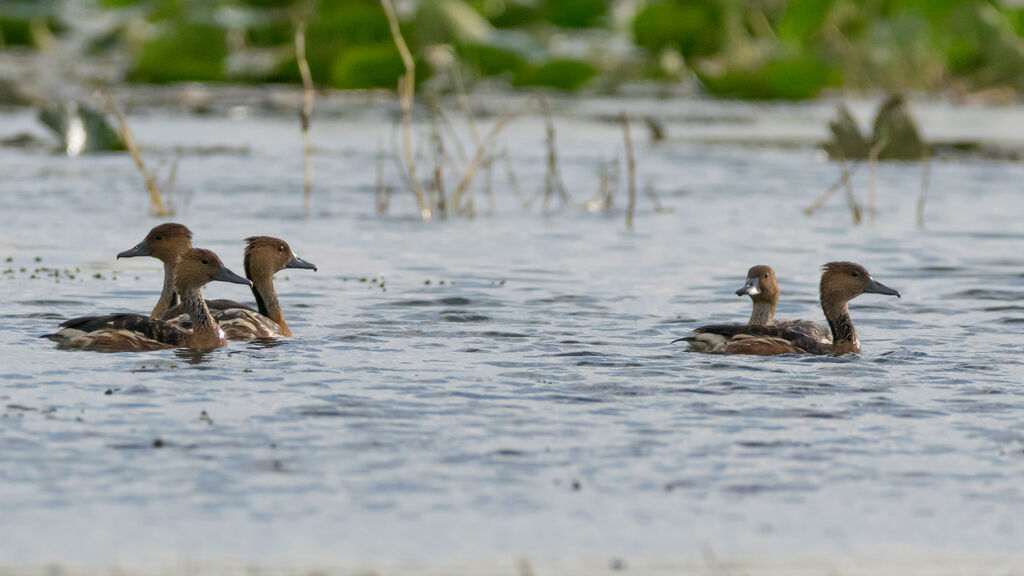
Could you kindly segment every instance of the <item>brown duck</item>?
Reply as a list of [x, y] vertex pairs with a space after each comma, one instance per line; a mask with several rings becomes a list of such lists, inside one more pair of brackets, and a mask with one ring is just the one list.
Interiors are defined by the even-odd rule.
[[64, 346], [96, 349], [108, 351], [136, 351], [175, 347], [210, 349], [226, 346], [225, 334], [211, 316], [201, 292], [202, 287], [210, 281], [221, 281], [251, 285], [250, 281], [230, 271], [212, 251], [201, 249], [189, 249], [180, 258], [175, 267], [173, 289], [181, 298], [181, 304], [188, 312], [193, 321], [189, 330], [172, 323], [144, 315], [123, 313], [75, 318], [62, 323], [58, 331], [44, 336]]
[[849, 301], [864, 293], [873, 293], [900, 296], [899, 292], [873, 279], [864, 266], [849, 262], [832, 262], [824, 265], [819, 287], [822, 310], [828, 322], [832, 336], [832, 342], [826, 342], [809, 335], [805, 331], [786, 326], [725, 324], [703, 326], [694, 330], [694, 335], [675, 340], [688, 342], [692, 351], [731, 354], [773, 355], [794, 353], [798, 354], [835, 355], [861, 352], [861, 348], [848, 308]]
[[179, 303], [179, 297], [174, 288], [174, 274], [175, 266], [179, 258], [191, 248], [192, 232], [183, 225], [175, 223], [165, 223], [154, 227], [140, 243], [128, 250], [121, 252], [117, 255], [117, 259], [144, 256], [150, 256], [158, 259], [164, 264], [164, 274], [163, 289], [156, 305], [150, 315], [155, 318], [162, 318], [167, 310]]
[[808, 335], [825, 343], [832, 342], [828, 328], [818, 323], [806, 320], [796, 320], [776, 319], [774, 316], [781, 291], [773, 268], [766, 265], [757, 265], [749, 269], [744, 286], [735, 292], [740, 296], [747, 295], [751, 297], [753, 308], [748, 325], [763, 326], [772, 325], [802, 331]]
[[[246, 239], [246, 247], [244, 253], [244, 274], [252, 282], [251, 287], [256, 303], [256, 309], [230, 300], [210, 300], [208, 304], [214, 317], [230, 340], [250, 340], [259, 338], [292, 337], [291, 332], [286, 322], [273, 283], [274, 274], [286, 268], [308, 269], [317, 270], [315, 265], [296, 256], [284, 240], [268, 236], [254, 236]], [[185, 308], [178, 306], [169, 310], [164, 316], [174, 322], [185, 325], [189, 322]]]

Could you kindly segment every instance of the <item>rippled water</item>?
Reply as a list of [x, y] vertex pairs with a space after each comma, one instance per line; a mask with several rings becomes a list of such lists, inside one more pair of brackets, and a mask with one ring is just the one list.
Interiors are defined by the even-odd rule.
[[[64, 319], [93, 312], [150, 310], [160, 287], [161, 269], [154, 259], [113, 260], [154, 226], [138, 176], [126, 155], [73, 158], [0, 148], [0, 259], [8, 258], [0, 282], [0, 559], [9, 563], [251, 560], [260, 562], [537, 557], [696, 558], [707, 550], [729, 557], [811, 557], [913, 550], [927, 554], [1016, 554], [1024, 540], [1024, 376], [1021, 331], [1024, 324], [1024, 167], [1009, 163], [938, 161], [932, 167], [926, 228], [914, 228], [914, 207], [922, 175], [918, 165], [882, 165], [878, 175], [879, 216], [855, 228], [840, 196], [810, 219], [801, 211], [838, 176], [812, 149], [709, 146], [677, 140], [637, 148], [640, 183], [651, 182], [668, 212], [658, 213], [641, 197], [635, 233], [625, 232], [621, 211], [608, 216], [575, 209], [544, 216], [519, 209], [504, 177], [496, 173], [494, 213], [478, 191], [479, 219], [419, 223], [407, 195], [395, 196], [390, 217], [372, 214], [377, 149], [392, 127], [374, 113], [318, 122], [313, 215], [302, 217], [299, 142], [293, 119], [176, 116], [157, 112], [132, 119], [139, 140], [166, 163], [173, 145], [247, 147], [218, 153], [182, 153], [177, 186], [181, 220], [195, 231], [194, 245], [213, 249], [240, 272], [242, 237], [256, 234], [278, 235], [321, 270], [281, 272], [276, 280], [294, 340], [232, 345], [209, 353], [176, 350], [114, 354], [59, 350], [41, 336]], [[750, 264], [772, 264], [783, 287], [780, 317], [822, 319], [816, 300], [818, 266], [829, 260], [857, 260], [904, 298], [863, 295], [851, 305], [865, 353], [839, 358], [692, 355], [671, 341], [703, 322], [746, 319], [751, 303], [734, 295]], [[559, 143], [567, 189], [579, 205], [597, 190], [596, 163], [622, 150], [618, 125], [578, 114], [559, 117]], [[513, 124], [506, 136], [524, 192], [536, 191], [544, 175], [543, 123], [530, 117]], [[27, 113], [2, 114], [4, 133], [37, 128]], [[244, 287], [215, 283], [208, 296], [247, 299]], [[865, 169], [855, 181], [862, 199], [868, 187]], [[799, 108], [777, 109], [784, 119], [798, 116]]]

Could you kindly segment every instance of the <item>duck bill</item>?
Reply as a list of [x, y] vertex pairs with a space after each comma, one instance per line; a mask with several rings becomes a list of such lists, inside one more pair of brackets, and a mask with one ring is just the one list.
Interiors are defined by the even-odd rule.
[[145, 240], [144, 240], [129, 250], [123, 251], [117, 254], [117, 259], [146, 256], [151, 256], [151, 253]]
[[221, 266], [217, 273], [213, 275], [212, 280], [219, 281], [242, 284], [252, 287], [252, 282], [249, 280], [236, 274], [224, 266]]
[[759, 278], [755, 277], [753, 278], [747, 278], [746, 282], [742, 288], [738, 289], [735, 293], [739, 296], [747, 295], [751, 296], [755, 296], [761, 293], [759, 282]]
[[893, 295], [901, 298], [901, 293], [897, 290], [891, 288], [877, 281], [872, 278], [867, 286], [864, 290], [865, 293], [873, 293], [887, 295]]
[[302, 259], [297, 256], [293, 255], [285, 267], [287, 268], [310, 269], [316, 271], [318, 270], [316, 265]]

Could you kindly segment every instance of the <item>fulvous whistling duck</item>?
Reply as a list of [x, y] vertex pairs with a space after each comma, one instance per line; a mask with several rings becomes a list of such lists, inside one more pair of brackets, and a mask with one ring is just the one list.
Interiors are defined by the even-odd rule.
[[780, 294], [780, 290], [775, 272], [772, 267], [765, 265], [757, 265], [749, 269], [744, 286], [736, 291], [737, 296], [749, 295], [752, 301], [753, 307], [749, 322], [750, 325], [760, 326], [771, 325], [799, 330], [814, 338], [826, 343], [831, 341], [828, 328], [818, 323], [805, 320], [787, 320], [774, 318], [775, 313]]
[[117, 255], [117, 259], [144, 256], [150, 256], [158, 259], [164, 263], [164, 278], [163, 287], [159, 300], [150, 315], [154, 318], [162, 318], [167, 310], [179, 303], [178, 295], [174, 290], [174, 270], [179, 257], [190, 249], [192, 234], [190, 230], [183, 225], [175, 223], [164, 223], [153, 228], [141, 242], [131, 249], [121, 252]]
[[850, 262], [832, 262], [824, 265], [819, 287], [821, 304], [832, 334], [832, 342], [824, 342], [809, 335], [804, 331], [785, 326], [767, 325], [759, 326], [735, 324], [707, 325], [694, 330], [694, 335], [678, 339], [688, 342], [692, 351], [735, 354], [774, 355], [791, 353], [824, 354], [839, 355], [849, 353], [861, 353], [861, 348], [848, 309], [848, 302], [864, 293], [873, 293], [900, 296], [900, 292], [888, 287], [873, 279], [863, 266]]
[[[292, 337], [291, 332], [285, 320], [273, 283], [274, 273], [287, 268], [293, 268], [317, 270], [315, 265], [296, 256], [284, 240], [267, 236], [254, 236], [246, 239], [246, 247], [244, 253], [244, 273], [252, 282], [251, 288], [257, 304], [257, 310], [230, 300], [213, 300], [208, 302], [214, 317], [229, 339], [238, 340], [278, 337]], [[175, 307], [168, 311], [164, 317], [174, 318], [173, 322], [188, 322], [180, 314], [186, 311], [180, 307]]]
[[210, 314], [201, 292], [202, 286], [213, 280], [243, 284], [251, 286], [251, 282], [226, 268], [212, 251], [201, 249], [189, 249], [179, 259], [176, 266], [173, 289], [180, 297], [183, 305], [192, 319], [192, 330], [187, 330], [169, 322], [143, 315], [123, 313], [75, 318], [62, 323], [58, 332], [44, 336], [64, 346], [100, 349], [110, 351], [136, 351], [175, 347], [184, 347], [198, 349], [212, 349], [226, 345], [225, 335]]

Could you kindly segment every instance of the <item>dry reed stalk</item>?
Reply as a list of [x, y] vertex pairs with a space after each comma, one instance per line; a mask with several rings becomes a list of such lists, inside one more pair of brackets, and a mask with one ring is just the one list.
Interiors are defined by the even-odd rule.
[[645, 185], [644, 192], [645, 196], [649, 199], [654, 207], [654, 212], [660, 214], [665, 214], [673, 212], [672, 208], [665, 208], [661, 203], [653, 184], [648, 181]]
[[869, 175], [869, 189], [868, 212], [873, 223], [877, 214], [877, 196], [876, 192], [877, 182], [878, 160], [880, 153], [888, 143], [887, 135], [871, 146], [868, 153]]
[[[842, 187], [844, 183], [844, 177], [840, 176], [829, 188], [810, 205], [804, 210], [805, 216], [811, 216], [824, 205], [828, 198]], [[851, 177], [857, 173], [861, 165], [857, 164], [849, 173]]]
[[411, 187], [420, 212], [421, 219], [425, 221], [430, 220], [432, 216], [430, 208], [427, 204], [421, 183], [416, 175], [416, 169], [412, 146], [412, 105], [415, 92], [415, 62], [401, 32], [398, 19], [391, 0], [380, 0], [388, 20], [391, 34], [401, 57], [406, 74], [399, 79], [398, 90], [403, 116], [402, 124], [403, 130], [403, 150]]
[[468, 94], [467, 94], [459, 65], [459, 60], [454, 58], [450, 66], [451, 71], [456, 90], [457, 100], [470, 130], [474, 145], [479, 146], [480, 142], [480, 136], [472, 113], [472, 109]]
[[486, 150], [491, 143], [510, 121], [522, 114], [537, 97], [536, 95], [531, 95], [517, 109], [507, 112], [494, 124], [489, 132], [480, 143], [466, 168], [463, 176], [452, 195], [450, 205], [453, 211], [460, 210], [463, 196], [470, 185], [483, 160]]
[[430, 108], [431, 112], [430, 134], [431, 154], [433, 166], [433, 176], [431, 180], [431, 194], [430, 205], [435, 208], [437, 212], [442, 219], [446, 217], [446, 193], [444, 185], [444, 164], [446, 156], [438, 120], [440, 106], [435, 102]]
[[626, 225], [628, 230], [634, 230], [634, 219], [636, 203], [636, 187], [635, 162], [630, 131], [629, 117], [627, 111], [622, 111], [620, 116], [622, 125], [625, 148], [627, 168], [628, 198], [626, 216]]
[[598, 166], [598, 189], [592, 199], [586, 202], [585, 206], [588, 211], [595, 212], [607, 212], [611, 210], [613, 206], [615, 193], [619, 185], [619, 162], [618, 157], [607, 161], [599, 161]]
[[307, 215], [310, 210], [310, 204], [312, 189], [312, 145], [310, 131], [311, 118], [313, 113], [315, 94], [310, 68], [306, 56], [305, 21], [300, 21], [296, 27], [294, 42], [298, 66], [303, 85], [303, 104], [300, 114], [300, 118], [303, 141], [303, 181], [304, 185], [303, 204], [303, 210]]
[[548, 212], [550, 200], [557, 190], [562, 201], [563, 207], [569, 206], [569, 201], [560, 174], [558, 164], [556, 131], [547, 98], [540, 94], [539, 102], [545, 121], [547, 156], [547, 171], [545, 181], [543, 211]]
[[386, 187], [383, 182], [383, 166], [384, 150], [383, 137], [379, 135], [378, 142], [376, 164], [376, 182], [374, 199], [375, 201], [375, 209], [377, 214], [383, 214], [387, 212], [390, 198], [390, 187]]
[[140, 150], [129, 127], [125, 118], [113, 98], [107, 92], [100, 92], [109, 111], [117, 120], [121, 137], [137, 168], [144, 180], [150, 196], [150, 202], [157, 216], [164, 217], [172, 215], [174, 210], [164, 201], [164, 193], [157, 184], [154, 178], [146, 168], [142, 159]]
[[500, 155], [504, 161], [506, 175], [509, 185], [512, 189], [518, 201], [525, 207], [527, 203], [523, 198], [523, 194], [513, 167], [511, 161], [507, 148], [505, 148]]
[[[467, 156], [464, 148], [456, 130], [453, 122], [440, 106], [437, 106], [436, 111], [442, 121], [442, 124], [448, 134], [449, 139], [454, 143], [456, 153], [461, 164], [464, 165], [467, 163]], [[462, 172], [461, 167], [456, 171]]]
[[921, 187], [921, 191], [918, 199], [916, 213], [916, 221], [918, 228], [924, 228], [924, 210], [930, 182], [931, 160], [931, 156], [930, 151], [926, 149], [924, 154], [923, 163], [923, 169]]
[[847, 201], [855, 224], [859, 224], [862, 218], [861, 214], [861, 210], [856, 200], [852, 184], [852, 180], [846, 162], [845, 155], [839, 154], [839, 161], [842, 178], [846, 194]]

